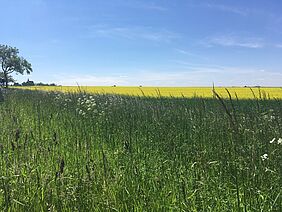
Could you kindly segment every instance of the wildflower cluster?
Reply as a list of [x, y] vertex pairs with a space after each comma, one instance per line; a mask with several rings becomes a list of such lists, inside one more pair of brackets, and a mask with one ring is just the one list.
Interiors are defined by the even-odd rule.
[[269, 143], [271, 144], [276, 143], [280, 145], [282, 144], [282, 138], [278, 138], [276, 141], [276, 138], [273, 138]]
[[264, 119], [270, 122], [274, 121], [276, 119], [275, 114], [273, 109], [271, 109], [266, 112], [261, 115], [263, 115], [263, 119]]
[[263, 154], [261, 157], [262, 161], [268, 160], [269, 158], [268, 159], [268, 154]]
[[59, 101], [62, 100], [62, 93], [54, 93], [55, 97], [54, 96], [55, 101]]
[[68, 95], [61, 93], [55, 93], [55, 97], [54, 98], [57, 103], [62, 106], [63, 109], [67, 108], [69, 104], [70, 102], [71, 104], [72, 100], [69, 95]]
[[[279, 139], [274, 138], [270, 140], [269, 143], [271, 144], [275, 144], [275, 143], [279, 145], [282, 145], [282, 138], [277, 138]], [[264, 154], [260, 156], [262, 161], [268, 160], [269, 159], [268, 154], [264, 153], [266, 154]]]
[[80, 115], [84, 116], [89, 115], [98, 115], [102, 114], [98, 112], [97, 104], [94, 96], [83, 95], [77, 99], [77, 105], [76, 112]]

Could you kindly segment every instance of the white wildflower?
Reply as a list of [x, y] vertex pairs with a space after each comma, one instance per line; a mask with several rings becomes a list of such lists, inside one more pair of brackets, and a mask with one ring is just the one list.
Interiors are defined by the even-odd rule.
[[282, 144], [282, 138], [279, 138], [277, 142], [277, 144]]
[[269, 159], [268, 158], [268, 154], [263, 154], [261, 157], [262, 161]]
[[272, 170], [267, 167], [265, 168], [265, 172], [269, 172], [274, 173], [276, 172]]
[[275, 140], [275, 138], [274, 138], [268, 143], [272, 144]]

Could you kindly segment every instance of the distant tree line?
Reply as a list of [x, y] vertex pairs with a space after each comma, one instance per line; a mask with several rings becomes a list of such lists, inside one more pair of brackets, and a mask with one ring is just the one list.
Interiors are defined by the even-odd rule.
[[58, 86], [54, 83], [49, 83], [51, 84], [41, 82], [37, 83], [35, 83], [35, 82], [28, 79], [26, 82], [20, 83], [14, 82], [13, 86]]

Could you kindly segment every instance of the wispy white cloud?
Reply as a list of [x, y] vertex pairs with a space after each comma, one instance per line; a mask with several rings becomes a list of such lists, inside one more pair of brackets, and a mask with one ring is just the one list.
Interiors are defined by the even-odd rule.
[[277, 43], [269, 41], [265, 41], [263, 38], [257, 37], [247, 37], [230, 34], [225, 34], [227, 35], [222, 35], [210, 37], [200, 42], [200, 44], [205, 46], [208, 47], [220, 46], [225, 47], [237, 47], [254, 49], [267, 48], [282, 48], [282, 43]]
[[191, 55], [191, 53], [186, 50], [177, 48], [176, 47], [175, 51], [181, 54], [186, 55]]
[[157, 29], [150, 27], [140, 27], [136, 26], [132, 27], [111, 27], [104, 25], [96, 25], [89, 27], [89, 36], [92, 37], [102, 37], [117, 38], [121, 38], [133, 40], [140, 40], [140, 39], [158, 42], [169, 42], [180, 37], [180, 35], [174, 32], [170, 31], [166, 29]]
[[139, 9], [152, 10], [163, 12], [168, 11], [168, 8], [162, 5], [158, 4], [157, 3], [152, 1], [136, 0], [124, 1], [124, 0], [122, 1], [118, 1], [118, 5], [120, 5], [133, 8], [135, 9]]
[[282, 44], [275, 44], [274, 47], [278, 48], [282, 48]]
[[158, 86], [211, 86], [213, 82], [218, 86], [246, 86], [244, 85], [252, 86], [256, 85], [267, 86], [281, 86], [282, 78], [282, 73], [258, 69], [251, 68], [229, 67], [218, 67], [200, 66], [190, 67], [188, 66], [185, 68], [173, 71], [164, 72], [158, 71], [147, 71], [139, 72], [137, 76], [140, 76], [137, 78], [132, 78], [129, 84], [137, 85], [133, 83], [138, 79], [138, 84]]
[[220, 36], [216, 36], [209, 38], [202, 42], [202, 44], [206, 45], [208, 47], [218, 46], [229, 47], [236, 47], [251, 48], [256, 49], [265, 47], [265, 43], [264, 43], [262, 38], [250, 37], [244, 37], [229, 35], [222, 35]]
[[190, 3], [190, 6], [205, 8], [216, 11], [219, 11], [244, 17], [247, 18], [251, 17], [252, 19], [257, 18], [265, 20], [265, 27], [264, 25], [265, 30], [269, 30], [275, 33], [279, 33], [281, 35], [282, 33], [281, 28], [282, 18], [281, 14], [277, 12], [266, 7], [257, 6], [255, 2], [247, 6], [248, 5], [240, 6], [236, 6], [238, 5], [235, 0], [232, 4], [226, 2], [222, 3], [218, 3], [215, 1], [207, 3], [204, 3], [199, 1], [196, 3]]
[[143, 8], [146, 9], [160, 11], [164, 12], [169, 10], [168, 9], [167, 7], [162, 7], [164, 6], [157, 5], [153, 3], [151, 3], [147, 5], [143, 5]]
[[126, 82], [125, 79], [127, 77], [123, 76], [110, 76], [104, 75], [106, 76], [87, 74], [57, 74], [53, 76], [54, 80], [57, 84], [64, 85], [75, 85], [79, 84], [80, 85], [91, 86], [96, 85], [98, 86], [103, 85], [107, 85], [122, 84]]
[[245, 16], [249, 14], [251, 12], [247, 9], [245, 8], [240, 8], [233, 6], [226, 5], [220, 4], [215, 4], [208, 3], [204, 4], [201, 4], [202, 6], [213, 9], [218, 10], [225, 12], [229, 12], [240, 15]]
[[197, 53], [191, 52], [187, 50], [179, 48], [176, 48], [173, 50], [179, 54], [186, 56], [191, 57], [198, 59], [204, 60], [205, 61], [209, 61], [209, 58]]
[[172, 71], [156, 70], [145, 69], [139, 70], [135, 70], [134, 72], [128, 71], [118, 74], [107, 74], [103, 75], [91, 74], [62, 74], [54, 76], [54, 82], [63, 85], [76, 85], [76, 84], [89, 86], [98, 85], [109, 86], [113, 85], [124, 86], [136, 86], [140, 85], [147, 86], [211, 86], [213, 82], [218, 86], [242, 86], [246, 85], [251, 86], [257, 85], [264, 86], [281, 86], [282, 78], [282, 73], [262, 69], [238, 67], [200, 65], [192, 65], [188, 63], [181, 68], [176, 68]]
[[254, 7], [248, 6], [243, 7], [237, 6], [233, 5], [235, 4], [230, 4], [226, 3], [224, 4], [214, 3], [216, 2], [210, 3], [212, 2], [207, 3], [203, 3], [199, 1], [199, 3], [190, 4], [193, 6], [208, 8], [212, 10], [222, 11], [223, 12], [236, 14], [242, 16], [255, 16], [262, 17], [266, 19], [268, 19], [272, 22], [281, 23], [282, 19], [281, 15], [267, 9], [261, 9], [258, 7], [252, 6]]

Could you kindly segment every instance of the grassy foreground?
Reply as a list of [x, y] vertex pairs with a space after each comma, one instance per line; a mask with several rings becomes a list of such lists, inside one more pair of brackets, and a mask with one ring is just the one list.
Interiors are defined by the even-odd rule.
[[[95, 94], [118, 94], [136, 96], [157, 97], [161, 96], [166, 97], [195, 97], [212, 98], [213, 96], [212, 88], [208, 87], [133, 87], [119, 86], [115, 87], [111, 86], [56, 86], [32, 86], [30, 87], [17, 87], [17, 88], [33, 90], [55, 91], [68, 92], [85, 92]], [[282, 88], [277, 87], [270, 88], [262, 87], [264, 88], [233, 87], [228, 88], [230, 93], [233, 98], [246, 99], [263, 98], [274, 99], [282, 99]], [[224, 98], [229, 98], [225, 88], [219, 86], [216, 90], [218, 94]]]
[[282, 100], [226, 100], [195, 98], [158, 98], [132, 97], [113, 95], [94, 95], [79, 93], [70, 94], [10, 89], [4, 93], [4, 101], [0, 95], [0, 210], [15, 211], [282, 211], [282, 189], [281, 185], [282, 167]]

